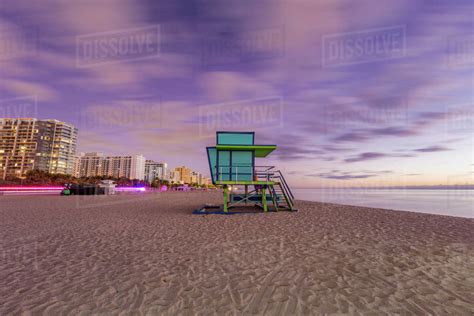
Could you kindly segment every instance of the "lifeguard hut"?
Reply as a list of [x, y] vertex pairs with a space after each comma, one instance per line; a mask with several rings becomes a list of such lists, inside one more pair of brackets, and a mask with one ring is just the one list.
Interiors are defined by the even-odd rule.
[[[213, 184], [223, 188], [224, 196], [223, 212], [228, 213], [229, 209], [237, 206], [254, 205], [261, 207], [265, 213], [269, 208], [275, 211], [282, 210], [295, 210], [294, 205], [294, 197], [282, 173], [273, 166], [256, 166], [256, 159], [265, 158], [278, 147], [275, 145], [259, 145], [255, 144], [255, 132], [238, 132], [218, 131], [216, 134], [216, 146], [212, 147], [207, 147], [207, 152], [210, 170]], [[207, 211], [203, 208], [202, 212]]]

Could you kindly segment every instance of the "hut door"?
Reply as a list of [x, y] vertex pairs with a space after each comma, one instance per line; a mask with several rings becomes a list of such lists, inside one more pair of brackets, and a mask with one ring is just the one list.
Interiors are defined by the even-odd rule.
[[253, 151], [231, 151], [231, 180], [236, 181], [253, 181]]

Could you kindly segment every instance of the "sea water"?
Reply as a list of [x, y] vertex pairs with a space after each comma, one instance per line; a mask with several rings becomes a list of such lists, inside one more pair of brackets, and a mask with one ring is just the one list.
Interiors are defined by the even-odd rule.
[[474, 218], [474, 190], [459, 190], [453, 189], [449, 190], [439, 189], [375, 189], [353, 188], [329, 188], [325, 189], [292, 189], [296, 199], [350, 205], [389, 209], [418, 212], [463, 217]]

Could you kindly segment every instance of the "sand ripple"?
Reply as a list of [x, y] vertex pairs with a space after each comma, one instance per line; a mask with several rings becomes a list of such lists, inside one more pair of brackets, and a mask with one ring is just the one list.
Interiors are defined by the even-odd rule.
[[0, 260], [0, 315], [18, 314], [47, 315], [130, 315], [251, 315], [256, 314], [279, 315], [359, 314], [370, 315], [413, 314], [470, 315], [473, 309], [474, 293], [474, 253], [473, 220], [460, 218], [307, 202], [298, 202], [299, 212], [221, 216], [191, 216], [190, 211], [207, 202], [220, 202], [218, 193], [164, 193], [142, 195], [122, 195], [110, 197], [38, 197], [34, 201], [20, 197], [0, 197]]

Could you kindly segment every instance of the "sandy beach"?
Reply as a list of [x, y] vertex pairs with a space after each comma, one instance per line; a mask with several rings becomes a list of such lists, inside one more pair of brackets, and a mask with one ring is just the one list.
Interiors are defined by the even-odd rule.
[[252, 314], [283, 315], [355, 314], [372, 315], [396, 314], [405, 315], [468, 315], [473, 311], [474, 293], [474, 219], [297, 201], [298, 212], [288, 212], [230, 215], [192, 215], [191, 211], [206, 203], [222, 203], [220, 192], [170, 192], [131, 195], [70, 197], [52, 196], [25, 197], [0, 195], [0, 315], [25, 314], [64, 315], [68, 314], [97, 315], [231, 315]]

